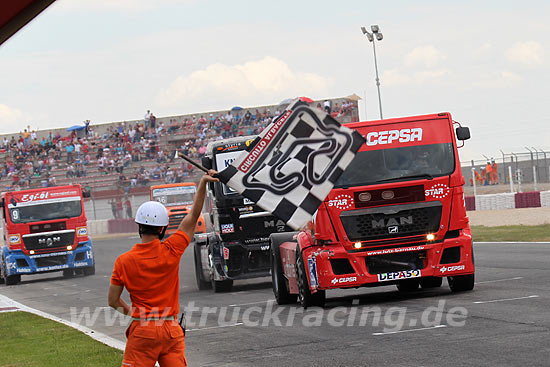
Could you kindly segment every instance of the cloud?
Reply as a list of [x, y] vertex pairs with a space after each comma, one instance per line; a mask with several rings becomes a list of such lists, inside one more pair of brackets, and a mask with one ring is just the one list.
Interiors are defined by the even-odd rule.
[[524, 78], [520, 75], [509, 71], [502, 71], [500, 72], [496, 72], [490, 73], [479, 78], [471, 84], [474, 86], [484, 88], [500, 88], [514, 86], [522, 82]]
[[17, 129], [16, 126], [22, 126], [25, 122], [25, 115], [19, 110], [0, 103], [0, 133], [8, 133], [13, 132]]
[[443, 69], [424, 71], [411, 72], [405, 73], [397, 69], [391, 69], [384, 72], [381, 79], [381, 83], [390, 86], [400, 86], [410, 84], [417, 84], [432, 83], [437, 82], [444, 77], [448, 76], [451, 72], [447, 69]]
[[212, 64], [201, 70], [177, 77], [168, 87], [160, 91], [157, 97], [157, 103], [162, 106], [179, 106], [183, 105], [196, 106], [204, 105], [203, 101], [209, 101], [209, 106], [214, 103], [224, 107], [238, 103], [244, 105], [251, 105], [275, 100], [304, 95], [315, 97], [328, 91], [328, 87], [331, 83], [329, 79], [313, 73], [293, 71], [283, 60], [268, 56], [260, 60], [251, 61], [236, 65]]
[[408, 67], [424, 67], [429, 68], [433, 67], [437, 65], [446, 58], [446, 55], [430, 44], [429, 45], [416, 47], [405, 56], [405, 65]]
[[509, 61], [522, 65], [531, 67], [543, 64], [543, 49], [542, 45], [538, 42], [534, 41], [528, 41], [526, 42], [520, 42], [516, 43], [506, 51], [506, 55]]

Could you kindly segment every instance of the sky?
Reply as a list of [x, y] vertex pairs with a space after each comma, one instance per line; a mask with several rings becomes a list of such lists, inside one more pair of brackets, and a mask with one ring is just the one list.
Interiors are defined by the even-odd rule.
[[462, 161], [500, 156], [501, 152], [526, 152], [525, 146], [550, 151], [550, 113], [547, 105], [550, 88], [550, 1], [457, 1], [443, 0], [345, 1], [151, 0], [57, 0], [52, 6], [0, 47], [0, 133], [17, 133], [30, 124], [32, 129], [67, 127], [89, 119], [93, 123], [140, 119], [149, 108], [157, 117], [228, 109], [236, 105], [248, 107], [279, 103], [283, 99], [302, 96], [318, 99], [341, 97], [355, 93], [364, 98], [359, 103], [361, 120], [379, 119], [372, 45], [361, 32], [360, 27], [378, 24], [384, 37], [376, 46], [384, 118], [418, 115], [448, 111], [463, 125], [470, 127], [472, 137], [460, 151]]

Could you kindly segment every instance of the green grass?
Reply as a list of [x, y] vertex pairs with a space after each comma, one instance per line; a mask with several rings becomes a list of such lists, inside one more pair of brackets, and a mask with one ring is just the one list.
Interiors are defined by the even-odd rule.
[[107, 346], [68, 326], [25, 312], [0, 313], [0, 367], [31, 366], [47, 367], [72, 366], [100, 366], [105, 367], [121, 365], [123, 352]]
[[527, 226], [523, 225], [505, 226], [490, 227], [480, 226], [472, 226], [472, 235], [474, 242], [476, 241], [483, 242], [488, 241], [492, 242], [505, 241], [532, 242], [546, 242], [550, 241], [550, 224], [544, 224], [546, 225]]

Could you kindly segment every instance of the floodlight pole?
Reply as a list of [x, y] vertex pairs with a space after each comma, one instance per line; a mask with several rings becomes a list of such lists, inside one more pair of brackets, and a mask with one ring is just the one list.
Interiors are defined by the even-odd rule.
[[369, 42], [372, 42], [373, 46], [374, 61], [375, 65], [376, 82], [378, 95], [380, 119], [384, 119], [383, 118], [380, 87], [380, 83], [377, 64], [377, 60], [375, 44], [376, 40], [381, 41], [383, 38], [383, 36], [379, 29], [378, 25], [372, 25], [371, 28], [372, 32], [368, 32], [365, 27], [361, 27], [362, 33], [368, 38]]

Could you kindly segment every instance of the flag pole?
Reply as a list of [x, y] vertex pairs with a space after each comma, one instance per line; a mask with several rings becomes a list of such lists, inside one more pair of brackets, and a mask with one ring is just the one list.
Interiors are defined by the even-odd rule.
[[207, 169], [193, 160], [182, 153], [178, 151], [176, 151], [175, 159], [179, 157], [183, 159], [197, 168], [201, 170], [206, 173], [208, 173], [208, 169]]

